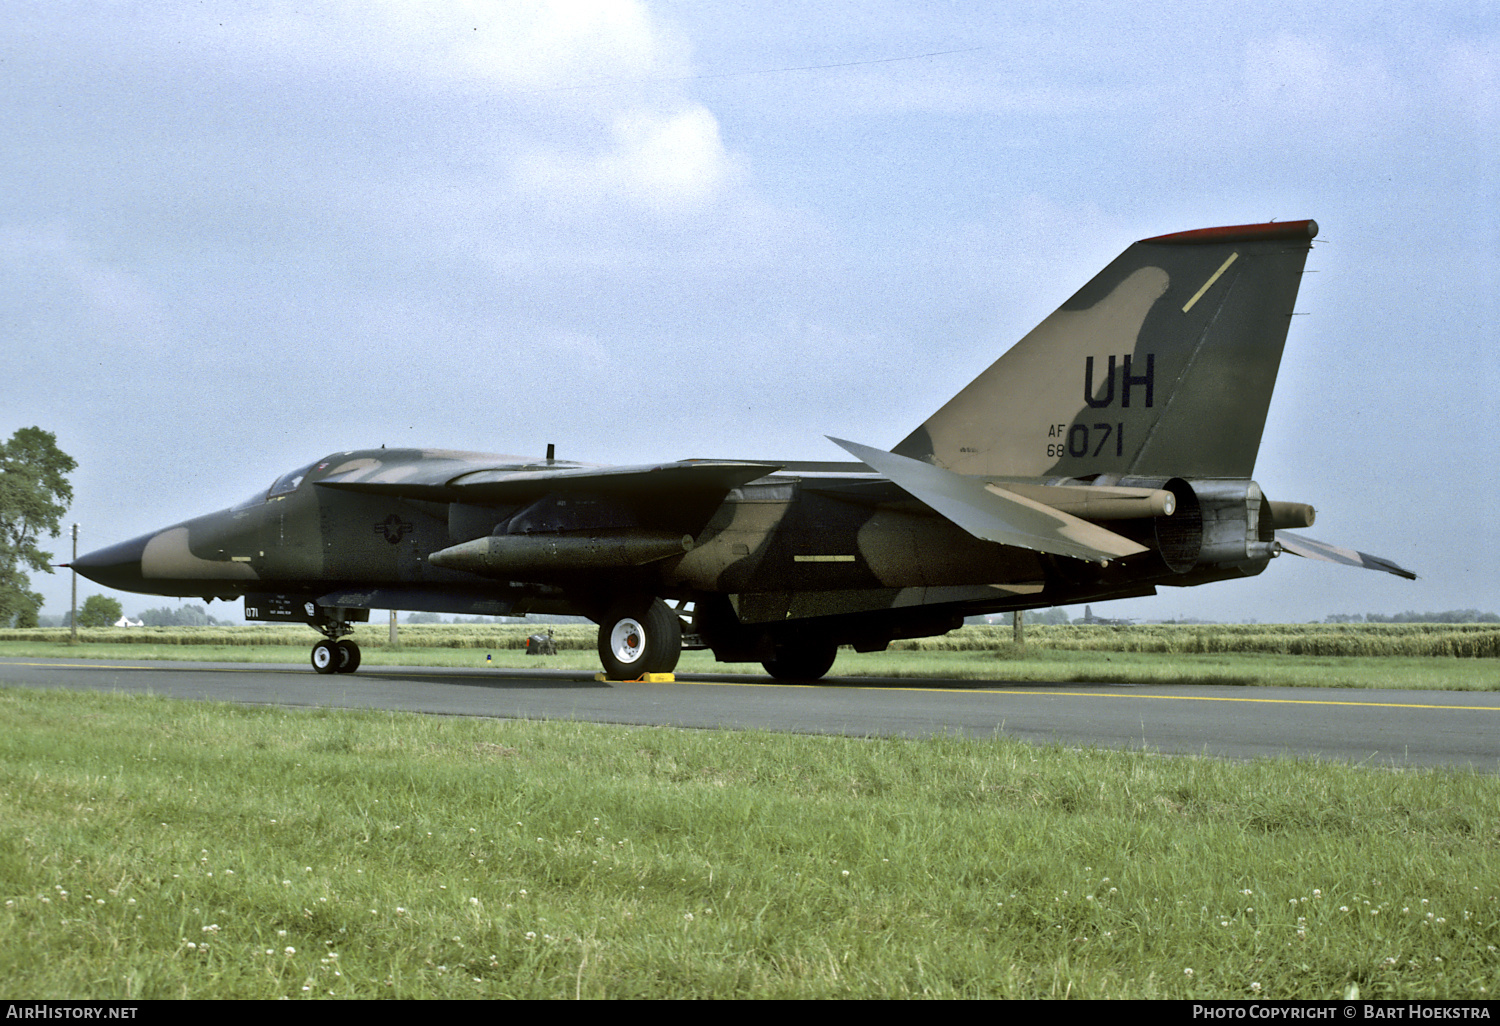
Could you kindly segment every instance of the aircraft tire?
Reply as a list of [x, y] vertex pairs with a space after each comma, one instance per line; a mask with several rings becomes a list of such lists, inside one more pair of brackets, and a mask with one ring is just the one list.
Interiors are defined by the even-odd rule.
[[318, 674], [330, 674], [338, 671], [340, 655], [334, 643], [328, 640], [323, 640], [313, 646], [311, 654], [311, 665]]
[[763, 661], [762, 665], [770, 676], [779, 680], [816, 680], [822, 678], [831, 668], [837, 656], [837, 647], [830, 642], [812, 641], [778, 647], [776, 658]]
[[611, 679], [636, 679], [647, 673], [670, 673], [677, 665], [681, 652], [681, 622], [673, 611], [660, 599], [652, 599], [644, 608], [638, 603], [617, 604], [599, 623], [598, 652], [606, 676]]
[[352, 673], [357, 670], [361, 662], [361, 652], [359, 646], [351, 641], [341, 641], [336, 644], [339, 662], [336, 672], [341, 673]]

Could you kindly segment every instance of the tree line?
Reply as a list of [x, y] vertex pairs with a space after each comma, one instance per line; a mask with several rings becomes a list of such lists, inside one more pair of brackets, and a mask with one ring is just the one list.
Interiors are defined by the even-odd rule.
[[1500, 623], [1500, 616], [1493, 612], [1482, 612], [1473, 608], [1433, 612], [1421, 612], [1409, 611], [1389, 615], [1371, 612], [1360, 614], [1329, 614], [1322, 622], [1330, 624], [1367, 623]]

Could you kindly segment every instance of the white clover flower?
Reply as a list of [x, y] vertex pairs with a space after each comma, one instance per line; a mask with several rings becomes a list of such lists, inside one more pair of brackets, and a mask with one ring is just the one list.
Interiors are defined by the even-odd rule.
[[295, 948], [291, 946], [287, 946], [284, 950], [284, 954], [289, 956], [295, 954], [296, 952]]

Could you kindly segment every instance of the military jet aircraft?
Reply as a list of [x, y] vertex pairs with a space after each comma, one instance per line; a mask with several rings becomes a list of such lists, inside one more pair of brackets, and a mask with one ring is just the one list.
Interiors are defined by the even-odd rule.
[[859, 462], [815, 463], [701, 459], [630, 466], [600, 466], [543, 458], [418, 449], [370, 449], [335, 453], [292, 471], [241, 503], [83, 556], [71, 566], [102, 585], [149, 594], [244, 600], [246, 619], [305, 622], [326, 636], [311, 652], [319, 673], [352, 672], [361, 660], [349, 626], [379, 608], [501, 615], [578, 613], [598, 623], [598, 653], [611, 679], [673, 670], [683, 648], [709, 648], [720, 661], [759, 662], [776, 678], [818, 679], [832, 667], [838, 645], [879, 652], [896, 639], [941, 635], [968, 615], [1118, 599], [1259, 574], [1281, 552], [1415, 577], [1392, 562], [1287, 532], [1313, 523], [1311, 506], [1268, 500], [1251, 476], [1303, 268], [1317, 225], [1307, 220], [1186, 231], [1138, 241], [890, 451], [833, 438]]

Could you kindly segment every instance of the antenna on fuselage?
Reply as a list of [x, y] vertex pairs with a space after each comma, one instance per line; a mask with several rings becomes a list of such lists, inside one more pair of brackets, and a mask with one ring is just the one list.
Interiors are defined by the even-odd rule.
[[547, 461], [552, 462], [555, 457], [555, 443], [548, 443], [547, 447], [546, 456]]

